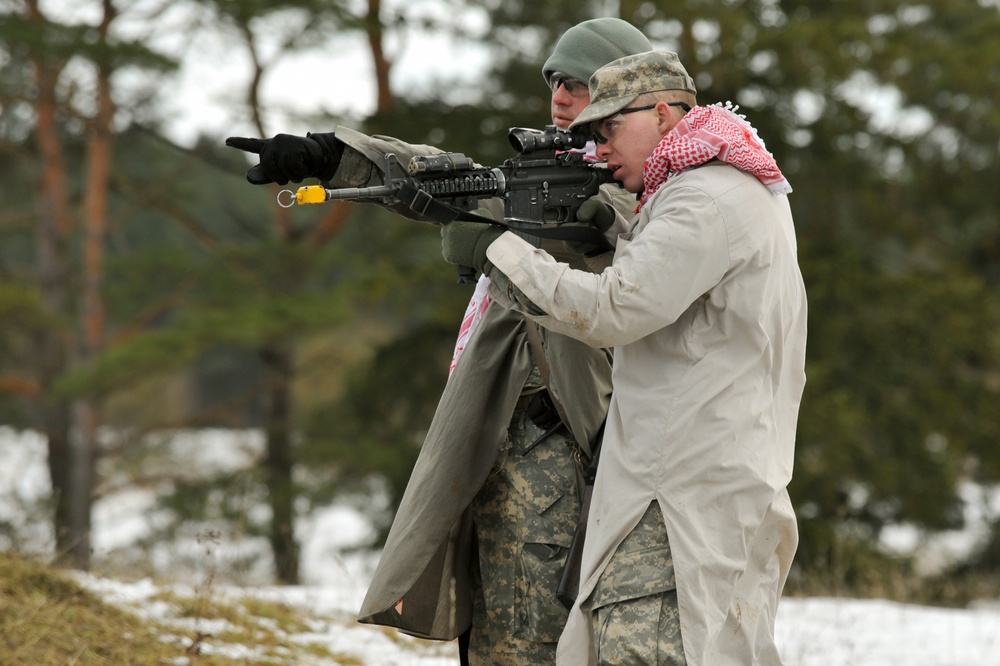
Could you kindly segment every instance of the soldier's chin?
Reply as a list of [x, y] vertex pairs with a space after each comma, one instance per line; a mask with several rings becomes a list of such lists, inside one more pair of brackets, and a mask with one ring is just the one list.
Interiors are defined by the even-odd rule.
[[553, 116], [553, 123], [558, 129], [563, 130], [567, 130], [573, 119], [562, 117], [564, 116]]

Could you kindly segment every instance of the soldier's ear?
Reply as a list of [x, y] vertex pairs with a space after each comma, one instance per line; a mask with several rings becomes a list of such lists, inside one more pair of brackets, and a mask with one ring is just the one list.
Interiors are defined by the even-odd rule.
[[675, 114], [674, 108], [665, 102], [661, 101], [656, 104], [655, 110], [657, 114], [658, 130], [664, 135], [671, 130], [678, 123], [682, 116], [678, 113]]

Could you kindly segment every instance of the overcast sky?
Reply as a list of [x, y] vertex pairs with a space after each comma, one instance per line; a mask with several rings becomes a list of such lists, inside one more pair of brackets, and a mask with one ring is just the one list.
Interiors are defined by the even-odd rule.
[[[114, 25], [118, 37], [139, 40], [153, 50], [180, 60], [179, 72], [154, 78], [125, 71], [115, 80], [119, 95], [126, 98], [140, 88], [154, 88], [169, 136], [183, 145], [190, 145], [200, 133], [223, 136], [252, 133], [252, 126], [238, 117], [249, 84], [250, 64], [246, 49], [229, 31], [206, 28], [193, 32], [186, 30], [194, 11], [205, 17], [204, 7], [182, 2], [164, 4], [164, 0], [135, 0], [121, 4], [120, 15]], [[261, 94], [269, 115], [265, 120], [271, 132], [301, 133], [326, 129], [300, 126], [293, 117], [297, 113], [363, 117], [374, 111], [376, 94], [370, 50], [364, 34], [336, 33], [326, 45], [301, 54], [283, 54], [262, 81]], [[418, 25], [416, 18], [462, 25], [463, 40], [409, 27], [403, 32], [387, 29], [383, 47], [394, 64], [390, 81], [396, 94], [403, 94], [431, 80], [458, 76], [470, 82], [486, 67], [488, 54], [476, 39], [487, 30], [488, 20], [485, 10], [474, 6], [457, 13], [439, 0], [382, 0], [383, 20], [405, 12], [408, 26]], [[101, 15], [101, 0], [40, 0], [42, 12], [60, 22], [96, 25]], [[293, 26], [302, 15], [288, 12], [284, 20], [274, 19], [272, 32], [264, 34], [259, 49], [263, 60], [274, 59], [277, 40], [286, 26]], [[92, 77], [87, 65], [69, 66], [64, 77], [86, 81]], [[163, 6], [168, 8], [150, 21], [149, 16]], [[359, 15], [367, 5], [358, 1]]]
[[[304, 53], [283, 55], [263, 81], [261, 91], [265, 107], [271, 114], [265, 119], [272, 132], [300, 133], [329, 129], [300, 126], [294, 118], [295, 112], [310, 114], [325, 112], [335, 115], [363, 117], [373, 112], [376, 101], [373, 63], [366, 37], [362, 33], [336, 35], [328, 45]], [[166, 97], [171, 107], [169, 131], [174, 140], [188, 144], [202, 131], [221, 136], [252, 131], [249, 123], [234, 127], [234, 110], [239, 109], [249, 82], [250, 68], [245, 49], [241, 44], [204, 33], [184, 45], [164, 43], [164, 48], [183, 51], [176, 93]], [[387, 31], [384, 46], [393, 63], [391, 83], [395, 92], [401, 94], [437, 78], [458, 76], [470, 81], [487, 66], [487, 52], [473, 40], [458, 40], [409, 27], [404, 34], [391, 30]], [[407, 14], [433, 17], [442, 4], [432, 0], [408, 1]], [[472, 36], [484, 28], [486, 17], [477, 10], [472, 10], [460, 19], [467, 23]], [[392, 14], [403, 4], [403, 0], [385, 0], [382, 14]], [[273, 57], [274, 49], [266, 43], [262, 49], [267, 59]], [[280, 26], [275, 26], [275, 35], [281, 31]]]

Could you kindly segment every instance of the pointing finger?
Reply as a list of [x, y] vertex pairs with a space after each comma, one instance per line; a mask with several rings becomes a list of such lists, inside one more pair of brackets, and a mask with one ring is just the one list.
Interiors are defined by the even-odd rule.
[[267, 144], [267, 140], [256, 138], [234, 137], [228, 137], [225, 141], [225, 145], [248, 152], [259, 154]]

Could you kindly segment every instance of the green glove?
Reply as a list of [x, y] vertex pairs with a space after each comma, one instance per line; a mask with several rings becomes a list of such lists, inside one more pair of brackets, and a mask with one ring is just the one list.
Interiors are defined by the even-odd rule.
[[[568, 227], [577, 226], [592, 227], [603, 233], [610, 229], [616, 218], [615, 209], [609, 204], [596, 198], [591, 198], [584, 202], [577, 211], [576, 222], [566, 224], [561, 226]], [[585, 256], [592, 256], [613, 249], [612, 245], [606, 241], [599, 245], [587, 242], [565, 241], [564, 244], [569, 251]]]
[[442, 254], [446, 261], [453, 264], [472, 267], [485, 274], [491, 266], [486, 255], [487, 247], [505, 231], [501, 226], [476, 222], [455, 221], [441, 226], [442, 248]]

